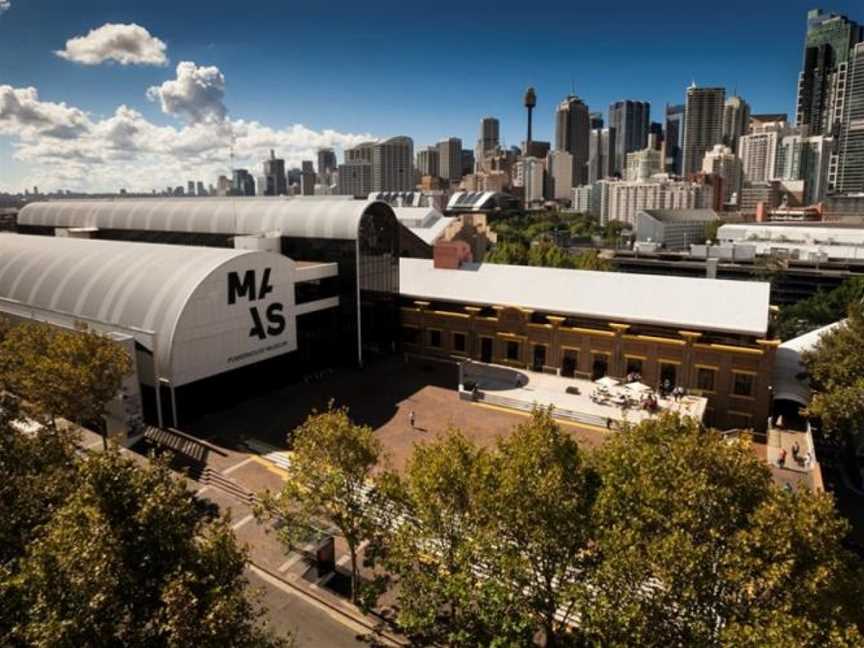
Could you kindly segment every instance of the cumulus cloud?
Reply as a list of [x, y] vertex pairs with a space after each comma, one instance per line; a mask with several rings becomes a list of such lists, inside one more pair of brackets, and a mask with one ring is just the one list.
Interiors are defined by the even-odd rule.
[[4, 13], [6, 11], [11, 7], [11, 3], [10, 0], [0, 0], [0, 14]]
[[80, 136], [90, 129], [90, 120], [84, 112], [76, 108], [69, 107], [64, 103], [43, 102], [39, 98], [37, 90], [32, 87], [16, 89], [8, 85], [0, 85], [0, 133], [20, 136], [27, 138], [38, 135], [51, 138], [70, 139]]
[[66, 43], [65, 49], [55, 51], [56, 55], [67, 60], [86, 65], [97, 65], [105, 62], [112, 61], [125, 65], [167, 65], [166, 46], [164, 42], [150, 34], [148, 30], [136, 24], [116, 24], [108, 23], [98, 28], [91, 30], [87, 35], [71, 38]]
[[225, 78], [216, 66], [200, 67], [192, 62], [185, 61], [179, 63], [176, 69], [176, 79], [164, 82], [161, 86], [154, 86], [148, 89], [147, 96], [151, 101], [159, 101], [164, 113], [180, 117], [193, 124], [205, 121], [223, 121], [227, 113], [224, 101]]
[[[86, 191], [118, 191], [121, 187], [134, 192], [187, 184], [188, 179], [213, 184], [219, 175], [230, 175], [230, 149], [233, 138], [235, 167], [244, 167], [257, 174], [272, 147], [290, 166], [300, 166], [301, 160], [314, 159], [318, 147], [332, 147], [339, 150], [373, 138], [370, 134], [351, 134], [329, 130], [317, 131], [298, 125], [275, 129], [257, 121], [224, 119], [224, 112], [215, 112], [223, 117], [191, 120], [179, 127], [154, 124], [132, 107], [121, 105], [109, 116], [97, 119], [74, 107], [40, 100], [35, 89], [0, 86], [0, 135], [12, 136], [15, 159], [33, 168], [34, 172], [20, 179], [20, 186], [37, 185], [44, 190], [64, 188]], [[8, 186], [0, 177], [0, 190], [18, 190], [19, 186]]]

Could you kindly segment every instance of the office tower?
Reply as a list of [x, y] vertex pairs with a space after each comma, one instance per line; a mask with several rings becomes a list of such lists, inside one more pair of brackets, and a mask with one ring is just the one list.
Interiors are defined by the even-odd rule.
[[664, 146], [665, 152], [665, 163], [666, 171], [680, 176], [682, 172], [682, 161], [685, 115], [685, 105], [666, 105], [666, 120]]
[[438, 143], [440, 177], [452, 183], [458, 183], [462, 176], [462, 144], [461, 139], [451, 137]]
[[702, 171], [707, 174], [712, 174], [721, 178], [723, 195], [722, 201], [725, 205], [730, 202], [733, 194], [739, 194], [742, 180], [743, 170], [741, 161], [735, 154], [730, 147], [718, 143], [705, 156], [703, 160]]
[[700, 171], [705, 154], [712, 149], [715, 144], [722, 143], [722, 131], [725, 94], [725, 88], [698, 87], [694, 84], [687, 89], [685, 113], [684, 138], [682, 164], [682, 175], [686, 176]]
[[737, 152], [739, 138], [748, 133], [750, 121], [750, 105], [740, 97], [736, 96], [731, 96], [725, 102], [723, 116], [723, 129], [722, 134], [723, 144]]
[[523, 141], [522, 146], [521, 156], [526, 157], [533, 157], [544, 160], [551, 148], [550, 142], [533, 140], [531, 142]]
[[480, 132], [477, 145], [477, 154], [479, 158], [483, 158], [486, 153], [491, 153], [500, 147], [500, 124], [498, 119], [493, 117], [484, 117], [481, 121]]
[[532, 139], [532, 116], [533, 110], [536, 105], [536, 94], [533, 87], [529, 87], [526, 91], [523, 102], [527, 112], [527, 131], [526, 144], [523, 148], [525, 156], [530, 154]]
[[855, 48], [850, 58], [844, 110], [840, 128], [839, 143], [839, 164], [834, 190], [839, 193], [864, 193], [864, 43], [859, 43]]
[[600, 180], [614, 176], [615, 171], [614, 166], [616, 133], [614, 128], [601, 128], [592, 130], [589, 135], [589, 154], [587, 182], [593, 184]]
[[293, 168], [289, 169], [286, 173], [287, 183], [288, 187], [298, 187], [300, 184], [303, 171], [301, 166], [301, 168]]
[[344, 151], [345, 162], [366, 162], [372, 164], [373, 152], [376, 142], [364, 142]]
[[795, 129], [799, 132], [784, 135], [781, 140], [776, 163], [776, 177], [785, 181], [804, 181], [804, 186], [802, 199], [805, 205], [811, 205], [821, 202], [827, 193], [830, 164], [835, 142], [833, 138], [820, 135], [806, 137], [801, 131], [807, 129]]
[[234, 169], [232, 175], [232, 185], [231, 192], [233, 195], [244, 196], [255, 196], [255, 183], [253, 178], [249, 172], [245, 169]]
[[555, 149], [559, 151], [565, 151], [571, 154], [573, 166], [572, 180], [577, 185], [585, 184], [587, 180], [587, 165], [589, 154], [589, 114], [588, 107], [577, 97], [570, 95], [557, 106], [555, 116]]
[[303, 160], [301, 163], [301, 173], [315, 173], [314, 161], [309, 160]]
[[349, 195], [358, 198], [366, 198], [372, 191], [372, 163], [361, 160], [354, 160], [356, 161], [347, 162], [338, 166], [337, 194], [342, 195]]
[[469, 175], [474, 173], [475, 161], [474, 151], [470, 149], [462, 149], [461, 154], [461, 176]]
[[753, 133], [739, 138], [739, 150], [738, 155], [741, 160], [745, 179], [750, 182], [765, 182], [775, 179], [777, 167], [777, 157], [781, 140], [785, 133], [786, 127], [783, 122], [765, 124]]
[[834, 135], [843, 113], [844, 96], [847, 89], [846, 79], [849, 57], [856, 44], [864, 40], [864, 28], [844, 16], [826, 13], [818, 9], [808, 11], [802, 70], [798, 79], [796, 125], [809, 127], [809, 135]]
[[591, 130], [600, 129], [604, 128], [604, 118], [602, 113], [598, 112], [591, 112], [589, 116], [589, 125]]
[[196, 192], [198, 196], [206, 196], [207, 194], [204, 184], [202, 181], [197, 181], [196, 186]]
[[547, 157], [547, 177], [549, 186], [545, 196], [558, 201], [572, 199], [573, 177], [573, 170], [574, 166], [573, 157], [570, 153], [562, 150], [556, 150], [550, 152]]
[[311, 196], [315, 194], [316, 174], [310, 163], [310, 168], [304, 168], [301, 172], [299, 187], [300, 185], [300, 194], [304, 196]]
[[195, 196], [195, 182], [190, 180], [188, 181], [187, 182], [187, 195], [190, 196]]
[[264, 187], [261, 188], [264, 195], [287, 195], [287, 180], [285, 172], [285, 163], [284, 159], [277, 159], [274, 152], [271, 148], [270, 155], [270, 159], [264, 161], [263, 166], [263, 173]]
[[650, 106], [648, 102], [625, 100], [610, 104], [608, 114], [608, 125], [616, 130], [616, 151], [614, 165], [616, 172], [623, 173], [627, 153], [643, 150], [647, 146], [650, 118]]
[[657, 122], [651, 122], [649, 126], [649, 140], [653, 135], [653, 148], [662, 152], [665, 136], [662, 123]]
[[322, 182], [329, 183], [329, 179], [331, 175], [338, 167], [336, 155], [332, 148], [319, 148], [317, 152], [317, 165], [318, 175]]
[[513, 185], [522, 187], [524, 192], [524, 202], [525, 206], [537, 205], [543, 203], [545, 194], [545, 167], [544, 160], [532, 157], [524, 157], [516, 164], [516, 177]]
[[398, 136], [375, 144], [373, 149], [372, 162], [372, 192], [389, 191], [413, 191], [416, 187], [413, 160], [413, 140], [405, 136]]
[[[225, 196], [229, 194], [231, 189], [231, 180], [227, 177], [223, 175], [219, 175], [217, 181], [217, 196]], [[173, 193], [169, 186], [168, 193]]]
[[417, 152], [417, 168], [421, 177], [425, 176], [440, 177], [439, 162], [439, 151], [437, 146], [430, 146], [425, 149]]

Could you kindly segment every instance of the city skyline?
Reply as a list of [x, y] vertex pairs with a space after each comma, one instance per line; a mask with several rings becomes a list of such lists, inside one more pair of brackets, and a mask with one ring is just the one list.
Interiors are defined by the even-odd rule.
[[[344, 148], [369, 139], [409, 135], [417, 151], [448, 137], [460, 137], [467, 148], [475, 144], [482, 116], [499, 118], [503, 145], [518, 145], [525, 133], [520, 97], [529, 84], [537, 88], [534, 134], [536, 140], [554, 140], [554, 107], [573, 91], [595, 112], [605, 113], [610, 102], [627, 99], [651, 102], [653, 120], [659, 121], [666, 104], [683, 103], [687, 86], [694, 80], [701, 86], [722, 86], [746, 99], [754, 112], [795, 112], [795, 84], [800, 67], [807, 3], [789, 2], [781, 12], [771, 11], [771, 34], [743, 23], [727, 4], [722, 16], [708, 9], [680, 16], [674, 34], [664, 38], [638, 22], [649, 10], [635, 7], [613, 14], [594, 9], [558, 7], [534, 10], [539, 32], [520, 36], [532, 50], [493, 47], [500, 68], [473, 73], [449, 71], [431, 94], [412, 39], [376, 39], [374, 17], [382, 34], [396, 34], [391, 27], [412, 16], [379, 6], [372, 11], [333, 6], [367, 29], [367, 50], [339, 68], [326, 65], [364, 38], [354, 23], [350, 43], [343, 42], [339, 29], [321, 35], [321, 17], [314, 8], [293, 9], [279, 56], [267, 50], [276, 40], [281, 22], [261, 27], [258, 47], [250, 47], [255, 14], [233, 18], [233, 30], [228, 34], [225, 7], [199, 4], [192, 9], [208, 19], [192, 38], [179, 32], [189, 7], [172, 7], [166, 22], [164, 2], [153, 2], [146, 10], [121, 1], [110, 9], [89, 0], [69, 9], [41, 0], [12, 1], [0, 20], [0, 191], [19, 191], [37, 184], [44, 190], [63, 188], [97, 191], [143, 191], [193, 180], [213, 183], [219, 174], [230, 175], [229, 151], [233, 137], [236, 166], [257, 169], [271, 147], [291, 166], [315, 157], [318, 147]], [[516, 14], [487, 17], [505, 35], [522, 26]], [[835, 2], [822, 8], [858, 19], [864, 18], [852, 2]], [[567, 37], [552, 18], [556, 10], [563, 17], [580, 17]], [[615, 28], [626, 49], [591, 28]], [[437, 35], [437, 18], [431, 17], [419, 29]], [[319, 33], [308, 33], [298, 27], [317, 20]], [[380, 45], [405, 53], [402, 57], [384, 56]], [[461, 27], [453, 27], [443, 38], [458, 40]], [[471, 49], [457, 53], [469, 70]], [[759, 7], [748, 9], [748, 22], [758, 21]], [[322, 47], [314, 49], [309, 41], [317, 37]], [[676, 12], [668, 2], [663, 11]], [[636, 55], [649, 44], [653, 50]]]

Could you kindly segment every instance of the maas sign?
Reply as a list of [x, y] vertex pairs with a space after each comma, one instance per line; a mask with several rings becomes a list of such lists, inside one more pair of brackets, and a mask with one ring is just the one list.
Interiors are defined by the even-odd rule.
[[255, 337], [261, 340], [280, 335], [285, 331], [286, 323], [283, 304], [279, 302], [270, 303], [265, 309], [258, 306], [255, 302], [263, 301], [274, 289], [270, 280], [271, 268], [267, 267], [262, 271], [259, 282], [259, 277], [255, 270], [248, 270], [241, 276], [239, 272], [229, 272], [228, 277], [228, 306], [233, 305], [240, 299], [246, 298], [252, 305], [249, 309], [251, 324], [248, 337]]

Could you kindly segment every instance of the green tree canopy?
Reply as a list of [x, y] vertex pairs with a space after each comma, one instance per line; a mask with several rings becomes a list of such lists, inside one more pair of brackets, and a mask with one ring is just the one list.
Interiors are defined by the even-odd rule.
[[796, 304], [782, 307], [776, 324], [776, 333], [781, 339], [786, 340], [794, 338], [821, 327], [843, 319], [847, 314], [850, 306], [864, 302], [864, 277], [854, 277], [846, 280], [838, 288], [828, 291], [821, 291], [812, 296]]
[[[601, 645], [684, 646], [776, 645], [786, 622], [787, 640], [801, 646], [850, 645], [863, 641], [864, 611], [859, 603], [864, 592], [860, 564], [840, 545], [849, 528], [837, 515], [830, 496], [803, 491], [785, 492], [773, 485], [769, 471], [744, 441], [727, 442], [716, 431], [702, 432], [693, 420], [666, 416], [626, 429], [610, 438], [595, 457], [602, 482], [595, 512], [597, 566], [583, 594], [583, 630]], [[849, 644], [836, 638], [852, 638]]]
[[382, 455], [380, 443], [369, 426], [358, 425], [351, 421], [346, 408], [333, 408], [332, 403], [327, 411], [313, 414], [291, 434], [294, 452], [282, 490], [277, 493], [265, 493], [261, 504], [256, 510], [259, 519], [279, 519], [282, 523], [278, 529], [279, 538], [288, 549], [295, 549], [308, 541], [310, 534], [331, 524], [335, 526], [348, 545], [351, 561], [351, 585], [352, 601], [356, 603], [360, 594], [358, 554], [361, 543], [374, 536], [377, 524], [367, 505], [367, 489], [371, 481], [372, 473]]

